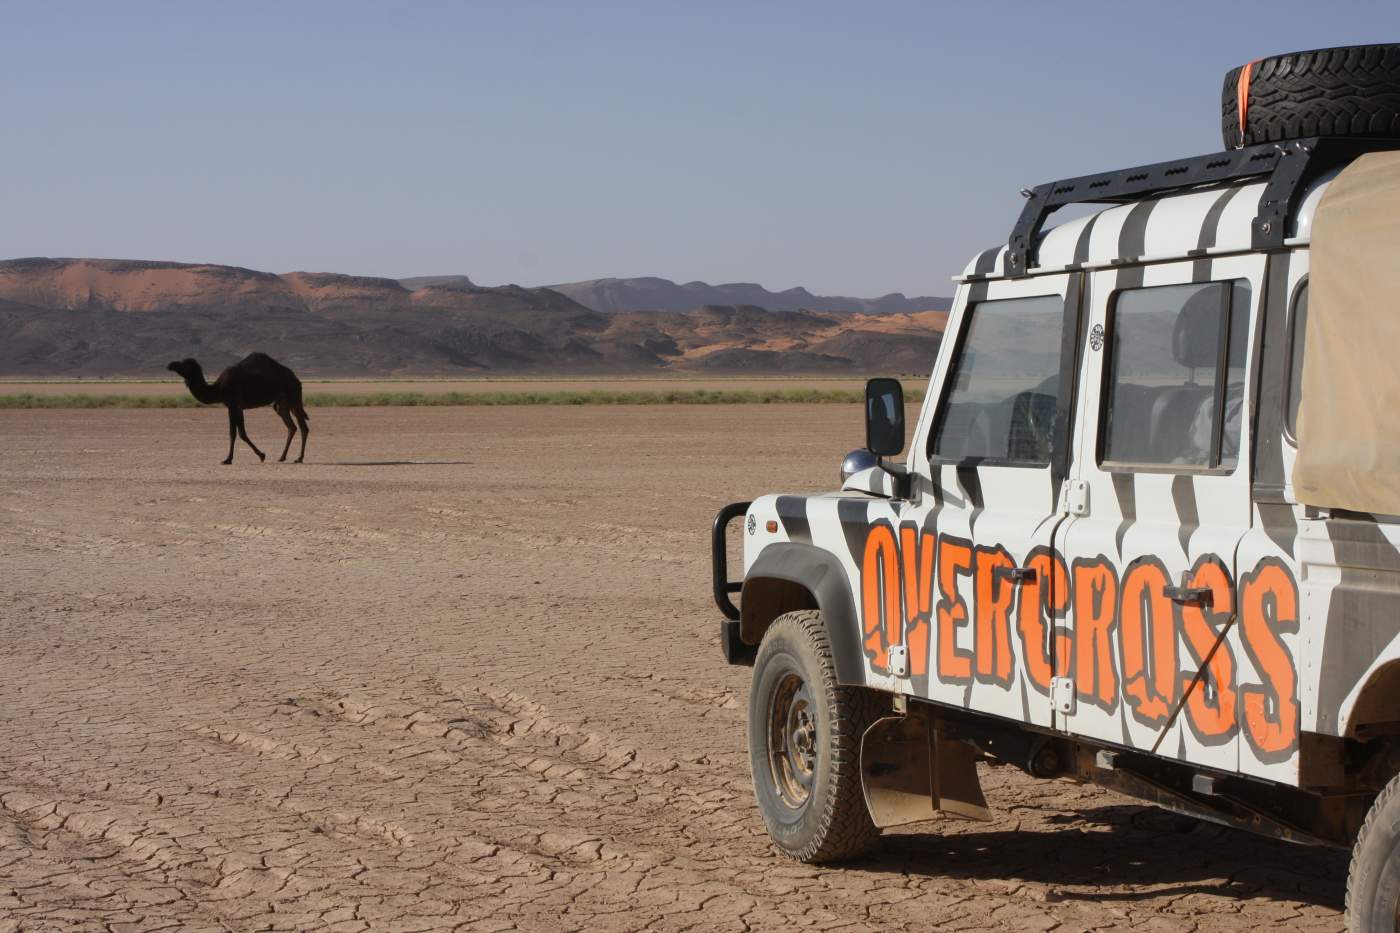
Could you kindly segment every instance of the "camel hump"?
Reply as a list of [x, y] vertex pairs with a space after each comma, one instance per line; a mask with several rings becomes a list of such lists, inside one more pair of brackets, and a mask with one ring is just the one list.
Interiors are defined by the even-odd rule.
[[264, 352], [256, 351], [247, 355], [238, 365], [248, 367], [275, 367], [279, 369], [288, 369]]
[[300, 384], [293, 371], [264, 352], [252, 352], [236, 365], [240, 370], [251, 372], [257, 372], [275, 376], [284, 380], [290, 380]]

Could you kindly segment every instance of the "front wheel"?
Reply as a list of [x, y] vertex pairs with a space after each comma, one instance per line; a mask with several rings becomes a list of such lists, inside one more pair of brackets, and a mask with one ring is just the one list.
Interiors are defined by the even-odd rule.
[[1390, 781], [1378, 796], [1370, 809], [1353, 849], [1346, 894], [1348, 929], [1352, 933], [1393, 933], [1400, 930], [1400, 775]]
[[881, 695], [867, 689], [838, 686], [829, 640], [819, 611], [805, 610], [782, 615], [768, 628], [756, 657], [749, 707], [749, 752], [756, 795], [765, 825], [777, 848], [801, 862], [825, 862], [855, 857], [872, 849], [880, 836], [864, 802], [859, 765], [860, 742], [865, 731], [882, 713]]

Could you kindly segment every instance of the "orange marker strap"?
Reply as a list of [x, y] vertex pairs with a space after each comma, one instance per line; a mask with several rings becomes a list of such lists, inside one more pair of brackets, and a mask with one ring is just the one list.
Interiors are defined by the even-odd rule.
[[1253, 71], [1259, 60], [1254, 60], [1247, 64], [1241, 69], [1237, 84], [1237, 105], [1240, 135], [1240, 146], [1244, 146], [1244, 140], [1248, 109], [1250, 85]]

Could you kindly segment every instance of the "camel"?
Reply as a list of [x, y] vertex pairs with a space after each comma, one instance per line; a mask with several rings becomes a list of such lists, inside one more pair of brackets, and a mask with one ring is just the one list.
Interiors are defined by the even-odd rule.
[[263, 353], [256, 352], [224, 370], [212, 384], [206, 381], [200, 364], [192, 358], [171, 362], [167, 368], [181, 376], [197, 401], [204, 404], [223, 404], [228, 408], [230, 443], [228, 456], [221, 462], [225, 465], [231, 464], [237, 437], [241, 437], [261, 460], [265, 462], [265, 454], [255, 446], [246, 433], [243, 410], [271, 405], [287, 427], [288, 435], [279, 462], [284, 462], [298, 427], [301, 432], [301, 450], [295, 462], [302, 464], [309, 432], [308, 416], [303, 405], [301, 382], [292, 371]]

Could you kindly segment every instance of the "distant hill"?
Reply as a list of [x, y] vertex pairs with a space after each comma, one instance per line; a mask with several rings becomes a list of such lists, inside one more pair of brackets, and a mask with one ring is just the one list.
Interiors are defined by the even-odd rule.
[[681, 284], [658, 277], [607, 278], [549, 286], [592, 310], [607, 312], [626, 311], [683, 311], [706, 305], [739, 305], [756, 306], [772, 311], [810, 310], [815, 311], [881, 313], [910, 313], [933, 310], [947, 310], [952, 306], [950, 297], [907, 297], [901, 293], [893, 293], [877, 298], [860, 298], [815, 295], [801, 287], [775, 292], [753, 283], [736, 283], [713, 285], [698, 281]]
[[394, 279], [327, 273], [293, 272], [280, 275], [232, 266], [137, 260], [50, 258], [29, 258], [0, 261], [0, 299], [31, 306], [67, 310], [146, 312], [157, 311], [290, 311], [329, 312], [405, 310], [416, 308], [485, 309], [503, 313], [514, 310], [589, 310], [553, 290], [515, 286], [485, 287], [473, 285], [465, 276], [426, 276], [411, 288]]
[[920, 373], [929, 371], [946, 319], [944, 311], [887, 314], [766, 309], [757, 305], [709, 304], [680, 311], [596, 311], [555, 289], [476, 285], [464, 276], [398, 280], [327, 273], [292, 272], [280, 275], [232, 266], [127, 260], [34, 258], [0, 262], [0, 375], [34, 377], [164, 376], [168, 360], [194, 355], [213, 371], [257, 349], [268, 352], [307, 376], [364, 377], [492, 373], [622, 374], [697, 371], [711, 373]]
[[294, 291], [293, 284], [277, 275], [239, 267], [136, 260], [108, 260], [31, 258], [0, 262], [0, 298], [32, 306], [70, 310], [112, 310], [138, 312], [157, 310], [208, 311], [226, 309], [292, 310], [305, 308], [305, 302]]
[[410, 290], [431, 286], [439, 286], [465, 288], [476, 288], [475, 284], [466, 275], [435, 275], [404, 278], [397, 280], [404, 287]]

